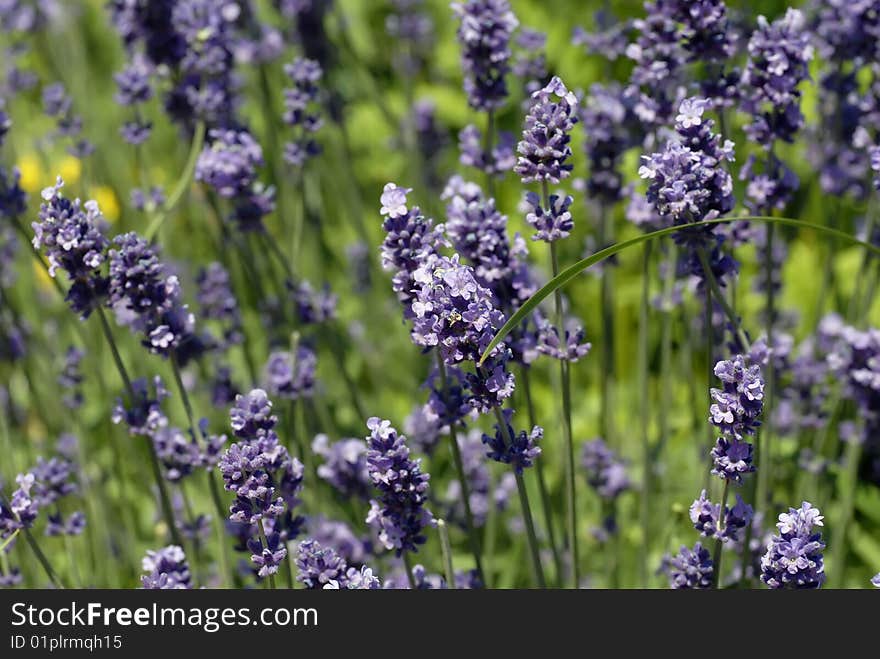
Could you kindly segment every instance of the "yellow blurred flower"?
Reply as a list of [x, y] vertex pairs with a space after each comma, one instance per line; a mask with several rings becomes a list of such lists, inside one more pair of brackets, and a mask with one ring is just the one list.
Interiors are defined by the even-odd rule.
[[66, 184], [70, 185], [76, 183], [80, 177], [82, 169], [82, 164], [80, 160], [72, 156], [66, 156], [60, 161], [58, 169], [58, 173], [62, 178]]
[[39, 159], [33, 154], [26, 154], [21, 157], [17, 164], [21, 174], [20, 183], [23, 190], [30, 194], [36, 193], [40, 188], [41, 171]]
[[89, 196], [97, 202], [104, 216], [109, 222], [114, 223], [120, 218], [120, 206], [115, 192], [109, 186], [98, 186], [92, 189]]

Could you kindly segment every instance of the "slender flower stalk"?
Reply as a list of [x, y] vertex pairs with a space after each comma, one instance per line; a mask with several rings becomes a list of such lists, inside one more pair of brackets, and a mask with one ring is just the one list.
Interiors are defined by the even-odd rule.
[[[566, 524], [568, 544], [570, 552], [572, 587], [579, 588], [579, 563], [577, 517], [573, 435], [571, 420], [571, 402], [569, 365], [567, 361], [559, 360], [562, 395], [562, 422], [565, 457], [565, 471]], [[557, 289], [554, 293], [554, 302], [557, 326], [562, 333], [564, 325], [564, 315], [561, 289]], [[559, 274], [559, 267], [555, 242], [550, 243], [552, 271], [554, 278]], [[549, 204], [549, 197], [544, 182], [544, 192], [545, 204]]]
[[[203, 452], [206, 447], [206, 439], [203, 435], [201, 427], [195, 423], [192, 405], [186, 388], [183, 381], [177, 353], [173, 351], [170, 360], [175, 381], [187, 418], [190, 441], [195, 442]], [[217, 535], [220, 540], [221, 548], [220, 552], [222, 572], [226, 574], [228, 570], [227, 564], [227, 547], [224, 541], [224, 525], [223, 520], [227, 515], [220, 497], [219, 485], [216, 473], [213, 469], [209, 469], [206, 473], [212, 500], [217, 517], [216, 521]]]
[[[712, 587], [715, 589], [719, 588], [721, 571], [721, 562], [723, 542], [722, 536], [725, 530], [725, 516], [719, 514], [716, 529], [717, 536], [713, 552], [713, 563], [714, 567], [712, 579]], [[720, 509], [725, 511], [729, 492], [730, 480], [725, 480], [724, 483]]]
[[440, 538], [441, 548], [447, 585], [448, 589], [455, 589], [455, 575], [452, 558], [452, 552], [447, 525], [443, 519], [437, 519], [437, 528]]
[[[152, 441], [147, 442], [151, 468], [159, 496], [162, 513], [172, 540], [176, 545], [183, 546], [182, 538], [180, 536], [171, 501], [161, 469], [155, 447]], [[129, 402], [133, 404], [137, 397], [131, 380], [122, 360], [110, 327], [103, 309], [99, 306], [96, 311], [101, 323], [102, 331], [109, 347], [118, 372], [124, 384]]]
[[23, 532], [28, 544], [51, 582], [57, 589], [65, 589], [64, 583], [58, 575], [28, 528], [24, 528]]
[[650, 284], [649, 270], [651, 259], [651, 243], [645, 245], [643, 256], [642, 291], [639, 320], [638, 359], [638, 372], [641, 385], [640, 393], [641, 401], [641, 436], [643, 467], [640, 506], [640, 519], [642, 535], [639, 556], [640, 579], [643, 587], [648, 587], [648, 560], [651, 536], [650, 519], [650, 499], [652, 492], [652, 452], [649, 436], [650, 404], [650, 384], [648, 363]]
[[[549, 183], [558, 183], [569, 176], [573, 166], [567, 162], [571, 155], [570, 132], [578, 119], [576, 115], [577, 99], [557, 76], [548, 85], [533, 94], [533, 104], [525, 120], [524, 135], [517, 148], [519, 156], [514, 170], [524, 183], [540, 182], [542, 195], [540, 199], [531, 192], [527, 198], [534, 211], [526, 218], [538, 231], [534, 238], [549, 242], [552, 271], [554, 278], [560, 273], [556, 241], [567, 236], [573, 227], [570, 211], [571, 197], [560, 198], [549, 193]], [[570, 554], [571, 584], [574, 589], [580, 586], [574, 453], [571, 420], [571, 399], [568, 355], [559, 360], [562, 406], [562, 419], [564, 448], [566, 516], [567, 541]], [[556, 330], [560, 344], [569, 345], [569, 336], [566, 329], [561, 289], [554, 290]]]
[[185, 165], [172, 191], [161, 208], [151, 221], [145, 232], [145, 238], [151, 242], [155, 241], [162, 227], [167, 219], [175, 210], [192, 182], [199, 156], [203, 148], [206, 130], [204, 121], [199, 119], [194, 128], [193, 137]]
[[[543, 572], [540, 550], [533, 519], [528, 494], [522, 474], [522, 467], [514, 465], [514, 470], [517, 488], [524, 520], [534, 579], [539, 588], [545, 588], [546, 584]], [[509, 449], [514, 446], [516, 442], [507, 419], [505, 419], [500, 407], [496, 406], [494, 408], [497, 424], [496, 437], [501, 434]]]
[[[449, 424], [451, 451], [461, 489], [461, 497], [465, 513], [465, 519], [467, 526], [467, 531], [478, 575], [482, 582], [486, 583], [482, 564], [480, 543], [470, 503], [471, 496], [470, 487], [465, 472], [458, 440], [458, 435], [454, 421]], [[437, 366], [440, 376], [443, 393], [447, 407], [449, 404], [449, 386], [445, 364], [439, 352], [437, 352]]]
[[[564, 576], [563, 560], [557, 542], [549, 490], [546, 483], [545, 468], [545, 461], [541, 460], [536, 463], [536, 470], [543, 515], [554, 563], [558, 585], [561, 586]], [[520, 378], [528, 412], [529, 425], [533, 427], [537, 425], [533, 399], [531, 393], [531, 380], [528, 367], [524, 367], [520, 372]]]

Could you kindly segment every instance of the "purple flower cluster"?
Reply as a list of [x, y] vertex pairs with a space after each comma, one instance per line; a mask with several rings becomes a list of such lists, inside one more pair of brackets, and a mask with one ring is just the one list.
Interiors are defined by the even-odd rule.
[[224, 125], [229, 123], [233, 113], [233, 26], [239, 12], [229, 10], [230, 4], [225, 0], [185, 0], [174, 4], [171, 15], [172, 28], [179, 33], [185, 46], [179, 65], [180, 78], [165, 103], [170, 114], [181, 119], [200, 118], [213, 125]]
[[195, 320], [187, 305], [183, 304], [180, 284], [176, 275], [169, 274], [167, 266], [161, 262], [154, 247], [148, 241], [133, 232], [116, 236], [114, 240], [115, 247], [109, 250], [109, 301], [120, 324], [144, 335], [142, 342], [152, 353], [168, 357], [173, 353], [181, 366], [202, 354], [206, 348], [205, 342], [195, 331]]
[[512, 133], [505, 131], [498, 131], [496, 142], [492, 145], [491, 152], [487, 153], [485, 149], [483, 134], [475, 124], [469, 124], [460, 131], [458, 137], [458, 144], [460, 153], [459, 160], [462, 165], [472, 167], [490, 176], [501, 178], [516, 165], [515, 145], [515, 139]]
[[[450, 141], [446, 127], [438, 120], [436, 104], [432, 100], [424, 98], [416, 101], [411, 110], [409, 119], [412, 123], [415, 130], [416, 140], [416, 146], [423, 164], [425, 178], [431, 188], [436, 188], [442, 185], [442, 179], [438, 169], [447, 145]], [[471, 142], [470, 152], [472, 156], [482, 154], [482, 150], [477, 149], [477, 144]], [[498, 167], [498, 159], [503, 158], [503, 153], [493, 148], [496, 166]], [[464, 161], [465, 147], [460, 144], [462, 164], [469, 164]], [[508, 147], [512, 154], [512, 146]], [[511, 133], [510, 141], [514, 140]]]
[[[757, 215], [768, 214], [775, 210], [783, 210], [801, 184], [796, 173], [777, 157], [773, 154], [762, 162], [762, 168], [760, 172], [756, 171], [756, 164], [760, 161], [752, 154], [741, 168], [739, 178], [746, 183], [745, 203], [750, 212]], [[755, 228], [746, 233], [751, 235], [754, 243]]]
[[[472, 268], [459, 263], [458, 254], [451, 258], [439, 256], [430, 257], [412, 274], [416, 287], [416, 296], [411, 306], [413, 317], [412, 338], [415, 344], [424, 347], [437, 347], [443, 360], [448, 364], [458, 364], [465, 361], [477, 362], [498, 328], [504, 323], [503, 314], [494, 308], [491, 292], [479, 283]], [[499, 354], [502, 348], [493, 349], [492, 355]]]
[[284, 145], [284, 159], [289, 165], [299, 168], [303, 166], [308, 159], [317, 155], [321, 152], [320, 146], [312, 136], [321, 128], [323, 121], [317, 109], [319, 92], [318, 84], [321, 80], [323, 74], [320, 64], [316, 61], [303, 58], [298, 58], [284, 67], [285, 73], [294, 85], [284, 90], [284, 122], [293, 128], [296, 134], [295, 139]]
[[524, 469], [531, 467], [543, 450], [537, 445], [543, 437], [543, 429], [535, 425], [530, 432], [522, 431], [516, 433], [510, 423], [514, 411], [506, 408], [503, 412], [505, 427], [495, 424], [495, 431], [492, 435], [484, 434], [482, 440], [488, 448], [487, 456], [491, 459], [501, 463], [511, 465], [517, 474], [522, 474]]
[[505, 77], [510, 68], [510, 41], [518, 22], [507, 0], [466, 0], [466, 2], [452, 3], [452, 9], [460, 21], [457, 33], [458, 40], [462, 47], [461, 61], [464, 74], [464, 87], [470, 106], [477, 110], [492, 111], [502, 107], [508, 94]]
[[387, 549], [394, 549], [398, 557], [407, 551], [415, 552], [426, 540], [423, 529], [434, 524], [432, 513], [425, 507], [430, 476], [421, 471], [420, 460], [411, 460], [405, 437], [399, 435], [387, 420], [372, 417], [366, 422], [371, 434], [367, 438], [367, 461], [370, 478], [379, 495], [378, 500], [370, 500], [370, 509], [366, 522], [378, 531], [380, 540]]
[[671, 18], [681, 23], [680, 36], [690, 61], [723, 62], [733, 54], [735, 49], [735, 36], [730, 29], [726, 6], [724, 0], [699, 0], [695, 2], [686, 0], [661, 0], [661, 4], [668, 10]]
[[317, 475], [329, 483], [346, 498], [368, 499], [372, 484], [366, 458], [367, 449], [365, 444], [362, 440], [347, 438], [331, 443], [326, 435], [318, 434], [312, 442], [312, 452], [325, 462], [317, 467]]
[[313, 397], [315, 393], [317, 358], [312, 349], [304, 345], [298, 345], [294, 356], [290, 351], [277, 351], [270, 354], [265, 370], [265, 380], [268, 391], [274, 396], [290, 400]]
[[172, 22], [172, 10], [176, 2], [172, 0], [161, 0], [150, 2], [143, 0], [112, 0], [107, 4], [114, 25], [126, 47], [130, 49], [139, 43], [143, 44], [144, 51], [148, 59], [157, 65], [161, 64], [172, 65], [177, 63], [183, 55], [186, 46], [181, 35], [174, 30]]
[[865, 439], [864, 449], [866, 460], [870, 465], [869, 474], [873, 481], [880, 482], [880, 426], [880, 330], [872, 327], [865, 330], [860, 330], [844, 324], [838, 316], [829, 316], [820, 323], [821, 340], [828, 348], [826, 359], [829, 372], [842, 384], [844, 397], [853, 403], [861, 423], [861, 437]]
[[73, 112], [72, 100], [62, 83], [54, 83], [44, 87], [42, 95], [44, 112], [56, 120], [57, 134], [62, 137], [70, 138], [73, 142], [68, 149], [69, 153], [78, 159], [84, 159], [93, 153], [95, 149], [94, 145], [89, 141], [79, 137], [82, 130], [82, 118]]
[[9, 537], [18, 529], [27, 529], [33, 526], [41, 511], [47, 511], [45, 532], [46, 536], [81, 535], [87, 522], [85, 516], [81, 511], [74, 511], [65, 517], [61, 510], [61, 500], [77, 492], [77, 486], [75, 480], [75, 465], [70, 458], [60, 455], [46, 459], [39, 457], [35, 466], [30, 471], [16, 475], [17, 487], [12, 493], [8, 503], [4, 497], [0, 497], [0, 541]]
[[73, 311], [85, 318], [106, 299], [110, 282], [99, 270], [106, 259], [105, 252], [109, 242], [104, 234], [106, 224], [96, 202], [91, 201], [81, 204], [79, 198], [72, 202], [61, 195], [60, 191], [64, 184], [59, 176], [56, 184], [42, 191], [43, 202], [40, 209], [38, 222], [31, 223], [34, 231], [33, 245], [45, 253], [50, 265], [49, 274], [54, 277], [58, 269], [65, 271], [72, 283], [66, 298]]
[[722, 383], [722, 389], [712, 388], [710, 394], [713, 402], [710, 407], [710, 422], [732, 438], [739, 439], [755, 433], [760, 424], [759, 418], [763, 409], [764, 380], [759, 364], [750, 364], [744, 355], [736, 355], [733, 359], [717, 362], [714, 371], [716, 376]]
[[142, 562], [143, 569], [147, 574], [142, 577], [142, 584], [144, 589], [192, 589], [193, 587], [190, 569], [183, 549], [176, 545], [170, 545], [156, 551], [148, 550]]
[[587, 193], [603, 203], [610, 204], [621, 200], [623, 192], [623, 176], [620, 170], [621, 160], [626, 150], [635, 144], [640, 131], [640, 123], [635, 113], [636, 98], [632, 88], [623, 89], [617, 84], [602, 85], [597, 83], [591, 86], [580, 116], [585, 134], [584, 148], [589, 161], [589, 176], [586, 182]]
[[568, 237], [574, 226], [572, 215], [569, 209], [574, 199], [569, 195], [561, 196], [557, 194], [550, 194], [545, 209], [539, 195], [533, 192], [528, 192], [523, 200], [526, 210], [526, 221], [537, 231], [531, 238], [536, 241], [552, 242]]
[[538, 316], [537, 342], [535, 348], [538, 353], [546, 355], [553, 359], [567, 361], [574, 364], [589, 353], [593, 344], [584, 341], [586, 334], [583, 327], [573, 322], [568, 322], [564, 332], [564, 344], [561, 339], [559, 329], [543, 317]]
[[595, 29], [589, 32], [580, 26], [575, 26], [572, 30], [571, 41], [572, 45], [582, 47], [587, 54], [600, 56], [609, 61], [615, 61], [625, 55], [629, 42], [627, 34], [632, 28], [630, 21], [620, 21], [607, 10], [601, 9], [593, 13]]
[[733, 143], [728, 140], [722, 145], [720, 136], [712, 132], [714, 121], [703, 116], [710, 103], [706, 99], [688, 98], [681, 102], [675, 125], [678, 138], [667, 142], [664, 151], [643, 156], [643, 163], [639, 170], [639, 176], [649, 181], [647, 198], [659, 215], [670, 217], [675, 224], [686, 224], [714, 218], [727, 213], [733, 208], [732, 181], [730, 174], [723, 167], [723, 163], [734, 160]]
[[362, 565], [367, 557], [372, 552], [373, 542], [369, 537], [356, 535], [350, 526], [344, 522], [329, 519], [321, 515], [307, 518], [306, 525], [306, 533], [309, 538], [315, 540], [323, 546], [333, 548], [351, 565]]
[[412, 189], [399, 187], [393, 183], [388, 183], [384, 187], [380, 200], [381, 206], [380, 212], [385, 218], [382, 225], [386, 235], [381, 248], [381, 260], [383, 269], [393, 272], [392, 286], [403, 306], [405, 318], [413, 318], [412, 303], [415, 297], [413, 292], [417, 285], [413, 277], [415, 272], [445, 241], [442, 234], [442, 226], [435, 227], [432, 221], [422, 215], [419, 207], [407, 208], [407, 195]]
[[692, 550], [683, 545], [678, 555], [669, 559], [667, 567], [670, 581], [670, 588], [675, 589], [708, 589], [712, 586], [713, 570], [713, 562], [708, 550], [703, 547], [698, 541]]
[[[26, 196], [19, 183], [20, 179], [20, 171], [16, 168], [7, 169], [0, 164], [0, 220], [16, 220], [18, 216], [26, 210]], [[11, 287], [17, 278], [17, 273], [14, 264], [19, 244], [11, 223], [6, 221], [0, 221], [0, 288]], [[4, 110], [4, 101], [0, 97], [0, 148], [12, 124], [11, 120]], [[21, 333], [14, 327], [5, 328], [1, 330], [10, 336], [9, 344], [14, 345], [19, 342], [13, 339]], [[10, 351], [14, 354], [18, 352], [18, 349]]]
[[625, 55], [636, 63], [630, 77], [633, 83], [647, 88], [653, 92], [652, 96], [663, 98], [664, 101], [688, 56], [682, 44], [680, 24], [671, 15], [679, 3], [659, 0], [653, 2], [647, 0], [644, 4], [646, 18], [633, 20], [632, 26], [638, 33], [637, 40], [626, 46]]
[[518, 157], [514, 170], [521, 178], [522, 182], [548, 182], [556, 184], [570, 175], [573, 166], [567, 162], [571, 155], [570, 140], [570, 133], [574, 125], [578, 122], [577, 111], [578, 100], [574, 94], [568, 90], [560, 78], [554, 77], [545, 87], [532, 94], [533, 103], [525, 120], [523, 136], [517, 147]]
[[213, 262], [199, 271], [196, 277], [197, 289], [197, 299], [201, 319], [217, 321], [222, 328], [223, 341], [219, 344], [223, 347], [240, 344], [243, 339], [241, 315], [237, 299], [233, 293], [229, 273], [223, 265], [217, 262]]
[[76, 347], [70, 346], [65, 353], [64, 364], [57, 381], [64, 392], [62, 401], [67, 408], [73, 410], [79, 409], [82, 405], [84, 399], [81, 386], [84, 378], [80, 367], [82, 360], [85, 356], [85, 352]]
[[750, 524], [754, 513], [752, 507], [745, 503], [739, 495], [736, 496], [736, 504], [732, 507], [725, 505], [723, 520], [721, 518], [721, 505], [712, 503], [707, 496], [706, 490], [703, 490], [699, 498], [692, 503], [689, 512], [690, 518], [696, 530], [704, 537], [720, 539], [724, 542], [736, 542], [740, 541], [739, 532]]
[[688, 226], [687, 230], [678, 232], [673, 236], [676, 242], [686, 247], [682, 269], [704, 281], [706, 277], [698, 251], [707, 248], [710, 268], [716, 279], [723, 284], [725, 277], [736, 271], [737, 263], [719, 249], [725, 237], [711, 226], [689, 226], [724, 215], [732, 210], [734, 203], [732, 177], [723, 164], [734, 160], [734, 144], [728, 140], [722, 145], [720, 136], [712, 132], [714, 121], [703, 116], [710, 103], [707, 99], [689, 98], [681, 102], [675, 124], [676, 138], [667, 141], [664, 150], [642, 158], [643, 164], [639, 169], [639, 176], [649, 181], [646, 198], [659, 218], [655, 221], [649, 220], [649, 224]]
[[800, 110], [801, 93], [798, 89], [799, 84], [809, 78], [808, 66], [813, 54], [813, 49], [803, 13], [797, 9], [789, 8], [783, 17], [771, 23], [763, 16], [758, 16], [758, 26], [748, 43], [749, 59], [740, 82], [745, 87], [743, 109], [752, 115], [752, 121], [744, 128], [751, 140], [769, 150], [776, 140], [791, 142], [796, 132], [803, 126], [804, 118]]
[[753, 463], [753, 445], [735, 437], [731, 438], [719, 437], [711, 452], [711, 456], [713, 460], [713, 466], [711, 473], [723, 479], [738, 483], [742, 482], [743, 475], [754, 472], [756, 468]]
[[[146, 103], [152, 98], [153, 94], [151, 79], [153, 73], [151, 65], [145, 57], [136, 54], [124, 69], [114, 76], [117, 87], [117, 92], [114, 98], [117, 103], [123, 106], [136, 108]], [[152, 123], [140, 118], [140, 111], [136, 111], [136, 118], [125, 123], [120, 130], [120, 134], [127, 143], [137, 146], [145, 142], [149, 137], [152, 131]]]
[[[110, 418], [116, 425], [124, 421], [132, 435], [152, 436], [155, 431], [167, 425], [168, 420], [161, 408], [162, 401], [170, 396], [162, 380], [159, 376], [155, 376], [150, 384], [144, 377], [132, 382], [132, 387], [135, 399], [128, 401], [128, 408], [118, 399]], [[152, 393], [149, 387], [152, 383]]]
[[348, 566], [346, 560], [331, 547], [322, 546], [319, 542], [313, 539], [307, 539], [299, 544], [296, 561], [298, 571], [297, 580], [305, 585], [309, 589], [381, 589], [381, 583], [373, 574], [371, 569], [364, 566], [360, 569]]
[[581, 457], [581, 464], [586, 473], [587, 482], [593, 488], [602, 499], [611, 501], [632, 487], [631, 483], [627, 475], [625, 465], [602, 439], [598, 438], [584, 444]]
[[781, 513], [777, 524], [778, 534], [772, 537], [767, 545], [767, 550], [761, 561], [761, 580], [771, 588], [813, 589], [821, 587], [825, 580], [823, 553], [825, 546], [820, 533], [813, 528], [823, 526], [823, 517], [818, 509], [804, 501], [799, 509], [790, 508], [788, 513]]
[[70, 535], [80, 535], [85, 527], [85, 515], [80, 511], [73, 512], [65, 519], [60, 511], [59, 500], [77, 492], [77, 486], [74, 480], [75, 465], [68, 458], [55, 456], [49, 459], [38, 458], [37, 463], [30, 472], [34, 477], [33, 497], [40, 509], [47, 509], [54, 506], [54, 512], [47, 515], [47, 526], [45, 532], [47, 536]]
[[18, 474], [15, 479], [18, 486], [13, 492], [8, 502], [4, 498], [0, 498], [0, 539], [5, 539], [9, 537], [19, 529], [31, 527], [39, 514], [39, 495], [34, 491], [35, 479], [34, 473], [29, 473]]
[[338, 298], [331, 290], [327, 284], [316, 291], [308, 281], [301, 281], [295, 286], [290, 286], [299, 321], [306, 325], [321, 324], [335, 319]]
[[409, 79], [415, 77], [430, 59], [435, 39], [433, 19], [426, 9], [424, 0], [392, 0], [393, 10], [386, 18], [385, 23], [386, 32], [398, 46], [392, 57], [392, 63], [401, 74]]
[[527, 111], [529, 104], [528, 98], [536, 91], [542, 88], [547, 81], [548, 73], [546, 59], [546, 51], [547, 35], [539, 31], [524, 27], [520, 32], [516, 40], [517, 49], [512, 68], [513, 73], [522, 80], [526, 98], [523, 109]]
[[296, 537], [304, 520], [294, 515], [294, 510], [298, 507], [304, 469], [299, 460], [290, 456], [273, 429], [278, 419], [271, 412], [272, 404], [263, 390], [255, 389], [245, 395], [238, 396], [230, 413], [231, 427], [239, 441], [231, 445], [221, 458], [219, 465], [226, 489], [235, 494], [235, 500], [230, 508], [230, 521], [241, 526], [248, 535], [247, 546], [252, 553], [251, 559], [261, 578], [275, 574], [287, 554], [286, 543]]
[[256, 181], [256, 169], [263, 164], [263, 150], [253, 137], [246, 131], [212, 129], [208, 135], [209, 143], [199, 155], [195, 171], [195, 179], [211, 186], [223, 198], [239, 198], [247, 195]]
[[492, 291], [497, 305], [506, 309], [515, 309], [536, 290], [530, 276], [527, 260], [527, 250], [517, 234], [512, 245], [507, 232], [507, 217], [499, 212], [493, 199], [485, 197], [478, 184], [464, 181], [460, 176], [454, 176], [447, 184], [442, 197], [447, 201], [446, 210], [447, 219], [444, 228], [454, 250], [473, 267], [475, 275], [479, 283]]
[[225, 436], [207, 435], [206, 420], [201, 421], [202, 433], [208, 440], [201, 447], [196, 438], [178, 428], [170, 426], [169, 421], [162, 409], [162, 401], [169, 396], [163, 382], [159, 376], [155, 376], [152, 382], [152, 391], [146, 378], [133, 381], [134, 399], [126, 405], [118, 399], [111, 416], [113, 423], [118, 424], [124, 422], [127, 426], [130, 434], [148, 437], [153, 444], [159, 459], [165, 470], [165, 476], [169, 481], [176, 482], [189, 475], [197, 468], [209, 468], [216, 464], [221, 449], [226, 440]]

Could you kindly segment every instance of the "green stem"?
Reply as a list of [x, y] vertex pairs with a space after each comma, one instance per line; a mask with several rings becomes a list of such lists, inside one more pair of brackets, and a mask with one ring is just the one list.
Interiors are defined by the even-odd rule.
[[[221, 574], [225, 575], [230, 573], [230, 569], [227, 554], [228, 549], [225, 537], [225, 515], [221, 512], [216, 527], [216, 535], [220, 548], [219, 558], [220, 560], [220, 570]], [[212, 472], [206, 472], [212, 499], [215, 507], [218, 511], [223, 511], [223, 506], [217, 481]]]
[[[452, 455], [461, 489], [461, 496], [466, 518], [467, 531], [478, 574], [482, 583], [486, 584], [482, 563], [480, 545], [470, 503], [470, 488], [466, 475], [457, 436], [456, 423], [449, 423], [450, 432], [450, 443]], [[444, 398], [447, 404], [449, 395], [447, 371], [439, 351], [435, 354]]]
[[295, 187], [299, 193], [299, 205], [298, 212], [295, 216], [291, 234], [291, 263], [295, 265], [298, 264], [302, 238], [303, 227], [308, 211], [308, 207], [306, 199], [306, 194], [305, 173], [301, 168], [296, 177], [296, 183]]
[[638, 360], [641, 406], [641, 436], [643, 463], [643, 480], [640, 501], [640, 514], [642, 535], [639, 556], [639, 568], [642, 587], [648, 587], [648, 558], [650, 542], [650, 506], [652, 453], [649, 438], [650, 403], [649, 404], [648, 333], [650, 297], [650, 283], [649, 273], [651, 253], [651, 243], [646, 243], [644, 250], [642, 280], [642, 291], [639, 321]]
[[[262, 518], [259, 523], [259, 528], [261, 541], [263, 546], [265, 546], [268, 551], [269, 545]], [[274, 574], [269, 573], [268, 577], [268, 581], [270, 589], [275, 590], [277, 587], [275, 578]], [[290, 561], [290, 556], [286, 556], [284, 560]]]
[[453, 567], [452, 554], [451, 546], [447, 526], [443, 519], [437, 519], [437, 528], [440, 538], [441, 548], [447, 584], [448, 589], [455, 589], [455, 575]]
[[[673, 243], [671, 248], [667, 270], [664, 274], [664, 282], [662, 303], [663, 307], [661, 319], [660, 358], [659, 372], [663, 374], [669, 374], [671, 366], [673, 315], [671, 302], [674, 288], [676, 264], [678, 256], [678, 247]], [[669, 412], [672, 406], [672, 387], [662, 386], [660, 393], [660, 407], [658, 411], [659, 439], [653, 459], [658, 461], [669, 440], [670, 431], [669, 424]]]
[[186, 163], [180, 177], [161, 210], [152, 221], [145, 232], [144, 236], [147, 241], [154, 242], [163, 224], [179, 203], [190, 184], [192, 180], [198, 159], [205, 141], [205, 124], [203, 120], [199, 120], [195, 125], [193, 137]]
[[416, 581], [414, 575], [410, 556], [408, 552], [404, 552], [402, 556], [409, 585], [411, 590], [416, 590]]
[[27, 542], [35, 556], [43, 568], [52, 584], [58, 589], [64, 589], [65, 586], [60, 578], [51, 565], [48, 559], [42, 551], [29, 529], [24, 528], [23, 532]]
[[[183, 381], [177, 351], [172, 351], [170, 359], [176, 385], [180, 395], [187, 419], [188, 427], [192, 441], [203, 448], [205, 443], [201, 434], [201, 430], [195, 422], [192, 404]], [[228, 569], [226, 551], [226, 544], [223, 540], [224, 536], [224, 521], [228, 513], [224, 508], [220, 494], [215, 471], [206, 469], [206, 475], [211, 493], [211, 497], [217, 514], [216, 524], [217, 528], [217, 535], [220, 542], [221, 556], [220, 560], [222, 573], [228, 575]]]
[[22, 529], [18, 528], [7, 538], [4, 541], [0, 542], [0, 554], [4, 554], [7, 547], [13, 542]]
[[715, 543], [713, 555], [713, 566], [712, 585], [713, 589], [717, 589], [720, 583], [721, 563], [723, 543], [721, 538], [721, 534], [724, 530], [725, 526], [725, 511], [726, 503], [728, 498], [730, 481], [725, 478], [724, 483], [722, 497], [717, 525], [717, 537]]
[[[514, 470], [515, 477], [527, 535], [527, 539], [533, 568], [533, 575], [537, 584], [541, 589], [546, 587], [540, 555], [540, 550], [536, 534], [527, 491], [522, 474]], [[499, 430], [505, 436], [508, 443], [512, 445], [514, 441], [509, 427], [504, 418], [500, 407], [494, 406], [494, 410]]]
[[833, 547], [834, 551], [830, 573], [834, 587], [842, 588], [845, 584], [845, 571], [848, 548], [846, 542], [849, 526], [852, 520], [855, 494], [858, 481], [858, 467], [862, 452], [862, 446], [860, 442], [854, 440], [849, 442], [845, 454], [845, 464], [843, 474], [844, 479], [840, 486], [842, 497], [839, 517], [836, 524]]
[[[487, 123], [484, 138], [483, 150], [484, 154], [484, 161], [488, 163], [492, 162], [492, 153], [495, 129], [495, 115], [494, 110], [490, 109], [487, 113]], [[495, 189], [494, 172], [487, 172], [486, 177], [487, 193], [490, 198], [495, 198]]]
[[[535, 465], [544, 519], [555, 567], [557, 585], [561, 587], [564, 577], [564, 571], [562, 557], [557, 543], [549, 491], [546, 483], [545, 468], [546, 460], [538, 460]], [[523, 366], [520, 372], [521, 376], [522, 388], [526, 403], [530, 426], [534, 427], [538, 424], [531, 392], [529, 367]]]
[[[562, 392], [562, 420], [564, 443], [565, 464], [566, 524], [568, 545], [571, 557], [571, 582], [573, 588], [579, 588], [579, 557], [578, 550], [574, 452], [571, 422], [570, 386], [568, 363], [564, 359], [559, 361]], [[557, 289], [554, 293], [556, 320], [560, 343], [564, 348], [566, 341], [561, 290]], [[558, 260], [555, 242], [551, 242], [550, 246], [553, 277], [557, 276], [559, 271]], [[546, 181], [544, 183], [545, 204], [549, 205]]]
[[[147, 443], [154, 480], [160, 497], [160, 506], [174, 544], [184, 547], [183, 542], [177, 527], [171, 502], [153, 442], [148, 439]], [[129, 400], [133, 405], [136, 400], [136, 395], [130, 378], [122, 360], [105, 313], [102, 307], [98, 306], [96, 310], [106, 340], [110, 348], [112, 356], [120, 376], [123, 381]]]
[[[601, 395], [602, 404], [600, 422], [600, 433], [610, 446], [615, 446], [613, 426], [613, 403], [612, 399], [614, 383], [614, 307], [610, 265], [606, 263], [601, 272], [600, 281], [600, 304], [602, 323]], [[601, 249], [610, 241], [610, 218], [603, 203], [600, 209], [598, 243]]]
[[[741, 326], [739, 319], [726, 299], [722, 290], [710, 267], [709, 260], [705, 248], [700, 247], [697, 251], [705, 277], [708, 288], [711, 292], [712, 296], [707, 295], [707, 300], [714, 295], [714, 299], [719, 305], [730, 322], [737, 338], [744, 350], [748, 352], [751, 346], [750, 342]], [[707, 319], [711, 321], [711, 305], [709, 305]], [[711, 322], [706, 330], [711, 339]], [[715, 366], [710, 363], [710, 371]]]
[[[761, 471], [758, 479], [761, 486], [762, 496], [767, 496], [771, 487], [772, 445], [771, 439], [775, 388], [775, 372], [774, 361], [771, 356], [765, 369], [765, 385], [763, 393], [763, 420], [762, 434], [763, 438]], [[765, 265], [766, 324], [767, 346], [772, 349], [774, 344], [774, 329], [776, 313], [774, 277], [775, 264], [773, 257], [773, 248], [775, 233], [775, 226], [771, 224], [767, 226], [764, 261]], [[763, 506], [768, 502], [764, 500], [756, 500], [756, 506]]]

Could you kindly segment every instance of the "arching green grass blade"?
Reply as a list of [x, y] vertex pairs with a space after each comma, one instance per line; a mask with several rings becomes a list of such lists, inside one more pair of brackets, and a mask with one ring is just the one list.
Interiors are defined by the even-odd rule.
[[[480, 366], [496, 346], [546, 298], [559, 288], [564, 286], [588, 268], [616, 254], [649, 241], [666, 236], [697, 225], [696, 224], [671, 227], [644, 234], [612, 245], [567, 267], [530, 297], [507, 321], [496, 334], [484, 352], [479, 363]], [[704, 225], [719, 224], [737, 221], [750, 221], [772, 223], [797, 227], [803, 229], [808, 229], [858, 245], [880, 256], [880, 248], [840, 230], [791, 218], [764, 216], [744, 216], [740, 217], [719, 218], [698, 223]]]

